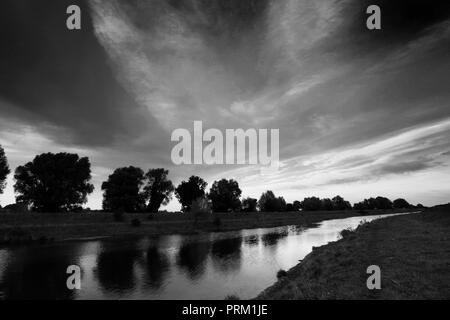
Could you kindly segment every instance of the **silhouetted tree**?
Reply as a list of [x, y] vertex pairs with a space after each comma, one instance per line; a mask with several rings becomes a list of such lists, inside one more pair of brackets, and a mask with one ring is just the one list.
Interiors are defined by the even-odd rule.
[[7, 176], [10, 172], [10, 171], [5, 153], [4, 154], [4, 150], [0, 144], [0, 194], [2, 194], [4, 189], [6, 185], [6, 180]]
[[356, 210], [367, 210], [369, 209], [368, 204], [368, 202], [366, 198], [365, 200], [354, 204], [353, 208]]
[[147, 180], [147, 184], [144, 188], [146, 198], [149, 199], [149, 203], [147, 207], [148, 212], [157, 213], [161, 205], [161, 204], [166, 205], [171, 199], [172, 194], [174, 190], [174, 187], [171, 181], [167, 178], [168, 174], [168, 170], [161, 168], [156, 169], [152, 169], [147, 172], [145, 176]]
[[140, 212], [144, 210], [145, 206], [145, 196], [142, 190], [142, 187], [144, 183], [144, 173], [142, 169], [132, 166], [127, 167], [118, 168], [109, 176], [107, 181], [103, 182], [102, 189], [104, 191], [103, 200], [103, 209], [106, 211], [115, 211], [122, 210], [128, 212]]
[[273, 192], [269, 190], [262, 194], [258, 202], [258, 206], [260, 211], [265, 212], [276, 212], [285, 211], [286, 209], [286, 203], [283, 197], [275, 197], [274, 193]]
[[244, 212], [256, 212], [257, 206], [257, 199], [256, 199], [248, 197], [242, 200], [242, 205], [241, 210]]
[[301, 204], [304, 211], [316, 211], [321, 209], [321, 207], [322, 203], [320, 199], [316, 197], [307, 197], [309, 198], [304, 198], [304, 199]]
[[325, 199], [321, 199], [321, 210], [324, 210], [329, 211], [334, 210], [334, 205], [332, 200], [328, 198], [323, 198]]
[[387, 198], [378, 196], [375, 200], [376, 200], [376, 209], [392, 209], [392, 201]]
[[201, 178], [197, 176], [191, 176], [188, 181], [183, 181], [179, 184], [175, 190], [175, 194], [182, 206], [182, 210], [185, 212], [189, 212], [193, 201], [205, 195], [205, 190], [207, 183]]
[[350, 203], [339, 196], [335, 196], [332, 200], [333, 204], [333, 209], [336, 210], [350, 210], [352, 207]]
[[212, 202], [212, 208], [214, 212], [222, 212], [235, 211], [239, 209], [241, 204], [240, 199], [239, 199], [242, 192], [237, 182], [232, 179], [228, 180], [222, 179], [214, 182], [210, 190], [209, 194], [209, 198]]
[[15, 178], [16, 182], [14, 188], [17, 194], [17, 201], [31, 204], [33, 210], [44, 212], [48, 212], [69, 211], [85, 203], [87, 199], [87, 195], [93, 191], [94, 187], [89, 182], [91, 178], [90, 162], [87, 157], [81, 158], [76, 154], [62, 153], [55, 154], [51, 153], [45, 153], [35, 157], [33, 161], [17, 168], [15, 172]]
[[365, 210], [384, 209], [391, 209], [392, 207], [392, 202], [387, 198], [383, 197], [379, 197], [375, 198], [372, 197], [368, 199], [364, 199], [362, 202], [356, 203], [354, 205], [354, 209], [359, 210]]
[[401, 198], [394, 200], [392, 206], [396, 209], [405, 209], [410, 207], [411, 205], [404, 199]]

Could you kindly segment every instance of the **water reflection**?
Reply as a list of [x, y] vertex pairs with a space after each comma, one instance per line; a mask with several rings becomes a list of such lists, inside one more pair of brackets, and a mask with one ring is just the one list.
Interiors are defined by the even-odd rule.
[[278, 232], [273, 232], [265, 234], [262, 237], [262, 242], [264, 245], [265, 246], [272, 246], [276, 245], [279, 240], [288, 236], [288, 230], [284, 229], [285, 230], [281, 230]]
[[146, 253], [146, 270], [145, 285], [154, 290], [157, 290], [161, 288], [168, 273], [170, 269], [170, 262], [168, 256], [154, 244], [149, 247]]
[[191, 280], [195, 280], [201, 277], [205, 271], [207, 259], [209, 254], [211, 243], [203, 241], [199, 242], [193, 242], [189, 239], [185, 239], [182, 243], [177, 256], [177, 264], [181, 269], [185, 271]]
[[214, 241], [212, 245], [212, 249], [211, 256], [213, 264], [214, 269], [221, 272], [226, 273], [235, 271], [240, 268], [241, 260], [241, 252], [242, 238], [240, 237], [238, 238], [222, 239]]
[[251, 236], [246, 236], [244, 239], [244, 243], [247, 245], [251, 246], [258, 245], [259, 243], [259, 235], [249, 235]]
[[132, 289], [136, 284], [136, 279], [134, 271], [134, 267], [137, 260], [142, 254], [137, 248], [135, 243], [117, 248], [117, 243], [113, 242], [105, 242], [102, 246], [101, 250], [98, 256], [97, 263], [96, 275], [103, 290], [104, 291], [123, 291]]
[[[3, 273], [0, 284], [1, 296], [8, 299], [32, 299], [36, 300], [47, 299], [73, 299], [73, 291], [69, 290], [66, 285], [67, 276], [66, 271], [69, 265], [77, 264], [77, 253], [76, 248], [70, 245], [66, 248], [54, 248], [54, 250], [50, 250], [46, 247], [40, 248], [25, 248], [17, 249], [14, 253], [10, 255], [8, 261], [3, 267]], [[33, 254], [29, 254], [31, 250]]]
[[[135, 240], [119, 240], [53, 244], [44, 246], [16, 247], [0, 249], [0, 299], [112, 299], [123, 298], [146, 299], [221, 299], [230, 294], [238, 294], [241, 299], [252, 298], [276, 280], [276, 274], [279, 269], [289, 269], [311, 252], [313, 246], [319, 246], [337, 239], [340, 231], [346, 228], [354, 228], [363, 220], [371, 221], [377, 216], [365, 216], [336, 220], [330, 220], [309, 228], [305, 228], [292, 226], [206, 234], [195, 236], [165, 236]], [[66, 268], [74, 263], [82, 268], [82, 290], [69, 291], [66, 286], [67, 275]]]

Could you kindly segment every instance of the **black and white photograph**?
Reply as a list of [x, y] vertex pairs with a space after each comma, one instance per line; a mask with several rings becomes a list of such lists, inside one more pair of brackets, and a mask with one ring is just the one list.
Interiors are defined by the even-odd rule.
[[300, 309], [302, 300], [450, 300], [450, 0], [0, 0], [0, 300], [112, 300], [179, 301], [172, 310], [180, 319], [245, 315], [276, 319], [271, 303], [290, 300], [289, 305]]

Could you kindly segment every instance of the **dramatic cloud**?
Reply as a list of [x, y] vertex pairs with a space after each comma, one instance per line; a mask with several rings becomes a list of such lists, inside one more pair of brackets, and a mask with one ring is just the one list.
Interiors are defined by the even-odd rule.
[[[176, 183], [194, 173], [210, 181], [224, 177], [238, 178], [245, 195], [257, 196], [268, 187], [292, 200], [312, 195], [332, 196], [338, 193], [354, 201], [366, 196], [402, 196], [413, 202], [434, 203], [448, 201], [450, 191], [444, 179], [449, 178], [450, 116], [448, 84], [450, 80], [450, 3], [446, 0], [435, 0], [432, 5], [423, 0], [279, 0], [138, 0], [44, 1], [6, 0], [0, 6], [0, 36], [6, 45], [0, 52], [0, 142], [5, 148], [13, 167], [30, 160], [35, 154], [52, 150], [72, 150], [91, 157], [97, 190], [88, 203], [96, 208], [101, 204], [100, 184], [115, 167], [131, 164], [144, 167], [165, 166]], [[193, 129], [193, 120], [202, 120], [205, 128], [280, 128], [280, 171], [261, 174], [260, 168], [251, 166], [174, 166], [170, 159], [170, 133], [177, 128]], [[70, 31], [65, 28], [65, 7], [76, 2], [82, 9], [82, 31]], [[382, 31], [366, 29], [366, 8], [372, 4], [380, 5], [382, 13]], [[13, 196], [10, 180], [7, 192], [2, 202], [10, 202]]]

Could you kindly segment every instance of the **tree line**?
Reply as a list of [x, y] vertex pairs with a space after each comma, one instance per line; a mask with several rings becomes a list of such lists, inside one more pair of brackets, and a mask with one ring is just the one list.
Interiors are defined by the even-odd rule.
[[[154, 213], [158, 212], [161, 206], [168, 204], [174, 195], [181, 204], [181, 211], [186, 212], [204, 210], [216, 212], [254, 212], [258, 211], [267, 212], [333, 210], [348, 210], [355, 209], [359, 210], [374, 209], [408, 208], [412, 206], [405, 199], [397, 199], [393, 201], [383, 197], [370, 198], [358, 203], [353, 206], [340, 196], [336, 196], [331, 199], [327, 198], [308, 197], [288, 204], [283, 197], [278, 197], [270, 190], [265, 192], [257, 199], [249, 197], [241, 198], [242, 192], [237, 181], [230, 179], [222, 179], [213, 183], [210, 190], [206, 193], [207, 182], [197, 176], [192, 176], [175, 187], [168, 177], [169, 171], [163, 168], [149, 169], [146, 173], [139, 167], [130, 166], [116, 169], [101, 186], [103, 193], [103, 210], [113, 212], [145, 212]], [[94, 191], [94, 186], [90, 183], [91, 177], [91, 166], [88, 158], [69, 153], [45, 153], [36, 156], [32, 161], [16, 168], [14, 175], [15, 182], [14, 187], [17, 202], [25, 204], [34, 211], [43, 212], [70, 212], [82, 210], [82, 205], [87, 202], [87, 196]], [[0, 195], [5, 187], [6, 178], [10, 171], [4, 150], [0, 145]]]

